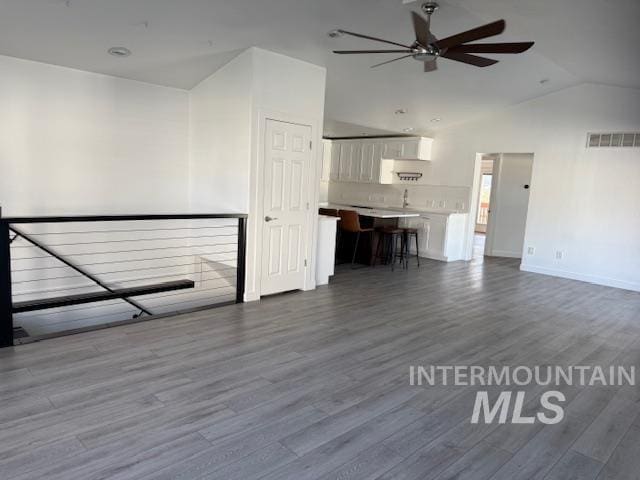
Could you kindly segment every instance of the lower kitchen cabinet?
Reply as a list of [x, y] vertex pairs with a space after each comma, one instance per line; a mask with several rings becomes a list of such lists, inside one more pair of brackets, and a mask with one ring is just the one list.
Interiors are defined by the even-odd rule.
[[[400, 226], [418, 228], [419, 248], [420, 256], [446, 262], [464, 259], [464, 243], [467, 214], [455, 214], [425, 213], [418, 217], [403, 219]], [[411, 240], [411, 253], [415, 255], [415, 244]]]

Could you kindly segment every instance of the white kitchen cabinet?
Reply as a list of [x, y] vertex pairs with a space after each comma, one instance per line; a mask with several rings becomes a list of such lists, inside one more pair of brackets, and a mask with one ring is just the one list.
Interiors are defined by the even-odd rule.
[[394, 182], [394, 160], [430, 160], [432, 139], [423, 137], [401, 137], [389, 139], [359, 139], [337, 140], [331, 141], [330, 158], [326, 161], [330, 164], [329, 173], [329, 179], [333, 181], [365, 183], [389, 184]]
[[404, 149], [404, 145], [405, 141], [398, 139], [390, 139], [383, 142], [383, 147], [382, 158], [389, 159], [397, 159], [403, 157]]
[[339, 172], [338, 179], [341, 181], [347, 182], [351, 181], [352, 150], [353, 143], [350, 141], [338, 141], [340, 147], [339, 160]]
[[[419, 246], [420, 256], [447, 262], [464, 259], [463, 242], [465, 234], [465, 222], [467, 214], [449, 214], [431, 213], [429, 214], [422, 214], [418, 217], [404, 219], [401, 224], [402, 226], [416, 228], [418, 229]], [[410, 249], [412, 254], [416, 253], [415, 248], [415, 244], [412, 240]]]
[[351, 147], [351, 163], [350, 174], [347, 181], [356, 182], [360, 182], [361, 172], [362, 158], [363, 146], [362, 142], [357, 141], [353, 141]]
[[[364, 148], [363, 143], [357, 140], [339, 140], [332, 143], [339, 145], [339, 161], [335, 163], [332, 156], [332, 166], [338, 163], [338, 171], [337, 180], [343, 182], [362, 182], [362, 164]], [[332, 155], [336, 154], [338, 149]]]
[[324, 285], [329, 283], [329, 277], [334, 275], [336, 239], [336, 234], [338, 218], [329, 216], [319, 215], [317, 233], [318, 231], [317, 250], [316, 277], [316, 285]]
[[433, 139], [425, 137], [401, 137], [399, 138], [389, 138], [384, 140], [382, 158], [386, 159], [401, 160], [412, 160], [431, 161], [431, 150]]
[[322, 155], [321, 181], [327, 182], [331, 179], [330, 177], [332, 157], [332, 150], [333, 146], [331, 140], [322, 140], [322, 146], [323, 150]]
[[361, 183], [390, 183], [391, 175], [389, 170], [386, 176], [387, 180], [384, 182], [381, 176], [383, 142], [370, 140], [332, 140], [329, 178], [334, 181]]
[[370, 141], [362, 142], [362, 148], [361, 165], [359, 178], [359, 182], [364, 183], [380, 183], [380, 167], [382, 146], [382, 142]]
[[340, 165], [340, 161], [341, 143], [334, 141], [331, 142], [330, 157], [330, 164], [329, 179], [333, 181], [339, 180]]
[[373, 160], [374, 144], [371, 142], [363, 142], [362, 147], [362, 152], [360, 170], [358, 181], [362, 183], [373, 183]]

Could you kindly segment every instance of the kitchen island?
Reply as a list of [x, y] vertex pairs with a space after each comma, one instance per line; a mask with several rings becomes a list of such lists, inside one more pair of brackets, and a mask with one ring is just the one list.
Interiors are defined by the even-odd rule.
[[[468, 213], [450, 210], [444, 210], [394, 207], [388, 206], [381, 207], [375, 206], [370, 207], [361, 205], [355, 206], [343, 204], [329, 203], [323, 208], [328, 208], [357, 211], [367, 225], [377, 226], [388, 225], [397, 225], [401, 227], [418, 228], [420, 256], [446, 262], [461, 260], [465, 260], [465, 242]], [[411, 253], [415, 254], [415, 246], [411, 245]], [[366, 223], [366, 218], [373, 219]]]

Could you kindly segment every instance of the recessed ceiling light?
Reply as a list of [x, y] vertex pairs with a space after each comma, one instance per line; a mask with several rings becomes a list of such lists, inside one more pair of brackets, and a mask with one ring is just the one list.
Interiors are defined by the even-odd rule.
[[435, 123], [436, 122], [440, 122], [441, 120], [441, 118], [439, 117], [434, 117], [436, 118], [432, 118], [430, 121]]
[[108, 50], [109, 54], [113, 56], [120, 57], [126, 57], [130, 56], [132, 52], [128, 49], [124, 47], [113, 47]]
[[405, 114], [407, 113], [407, 109], [403, 108], [402, 108], [395, 110], [394, 114], [395, 113], [397, 115]]
[[337, 38], [343, 36], [343, 34], [341, 30], [339, 29], [335, 29], [330, 31], [326, 34], [331, 38]]
[[404, 128], [403, 131], [406, 132], [411, 132], [415, 129], [412, 127], [406, 127], [408, 128]]

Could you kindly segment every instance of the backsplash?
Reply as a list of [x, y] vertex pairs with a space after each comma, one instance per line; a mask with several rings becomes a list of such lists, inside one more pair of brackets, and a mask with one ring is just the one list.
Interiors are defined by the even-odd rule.
[[431, 210], [435, 211], [469, 213], [470, 187], [458, 186], [423, 185], [388, 185], [338, 182], [330, 182], [329, 187], [329, 202], [334, 203], [381, 207], [402, 207], [404, 190], [408, 189], [409, 208]]

